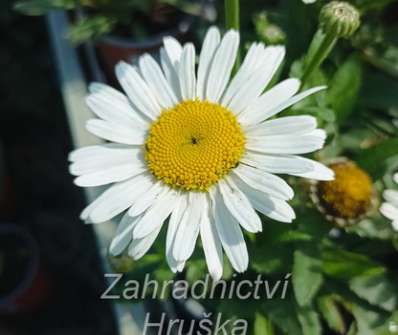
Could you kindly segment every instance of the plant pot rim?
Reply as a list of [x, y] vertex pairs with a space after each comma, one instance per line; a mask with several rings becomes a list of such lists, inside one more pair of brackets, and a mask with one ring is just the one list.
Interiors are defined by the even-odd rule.
[[14, 224], [4, 223], [0, 223], [0, 235], [5, 234], [15, 234], [21, 237], [27, 245], [30, 251], [31, 258], [27, 264], [27, 268], [22, 279], [10, 292], [6, 294], [2, 297], [0, 297], [0, 310], [4, 308], [8, 309], [10, 303], [12, 303], [14, 299], [19, 297], [26, 289], [30, 287], [32, 280], [35, 276], [38, 270], [39, 266], [39, 255], [38, 246], [36, 242], [30, 233], [24, 229]]
[[165, 31], [148, 37], [145, 40], [138, 42], [131, 38], [118, 36], [119, 35], [109, 34], [105, 35], [97, 40], [97, 44], [111, 44], [121, 48], [148, 48], [155, 47], [163, 43], [163, 38], [167, 36], [177, 36], [188, 32], [194, 21], [194, 17], [190, 16], [179, 22], [177, 27]]

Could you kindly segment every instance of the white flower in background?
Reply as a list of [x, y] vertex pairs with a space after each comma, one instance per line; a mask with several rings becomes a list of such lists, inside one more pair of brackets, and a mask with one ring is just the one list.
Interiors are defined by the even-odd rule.
[[311, 4], [316, 2], [318, 0], [301, 0], [306, 4]]
[[165, 38], [161, 56], [161, 66], [149, 55], [141, 56], [138, 68], [122, 62], [116, 66], [116, 75], [127, 96], [106, 85], [96, 83], [91, 85], [87, 103], [98, 118], [87, 121], [87, 130], [110, 143], [82, 148], [70, 153], [70, 170], [79, 186], [88, 187], [111, 184], [108, 189], [84, 210], [81, 217], [88, 222], [102, 223], [125, 211], [109, 250], [115, 256], [128, 247], [130, 256], [137, 259], [145, 254], [158, 236], [164, 222], [167, 222], [166, 256], [172, 271], [181, 271], [194, 250], [199, 234], [201, 239], [209, 271], [213, 278], [220, 279], [223, 271], [223, 248], [236, 272], [244, 272], [248, 265], [248, 253], [241, 228], [253, 233], [262, 231], [262, 223], [256, 211], [281, 222], [291, 222], [296, 215], [287, 202], [294, 195], [291, 187], [276, 174], [285, 174], [321, 180], [333, 179], [333, 172], [318, 162], [297, 156], [315, 151], [323, 147], [326, 136], [325, 132], [317, 127], [315, 118], [310, 116], [293, 116], [270, 120], [278, 113], [325, 87], [316, 87], [298, 94], [300, 83], [298, 79], [287, 79], [267, 91], [263, 92], [283, 60], [286, 50], [281, 46], [265, 47], [260, 42], [251, 46], [241, 67], [230, 81], [239, 45], [239, 33], [229, 30], [222, 39], [217, 28], [210, 28], [204, 41], [197, 70], [195, 64], [195, 48], [190, 42], [182, 46], [173, 37]]
[[[380, 212], [387, 218], [391, 220], [392, 220], [392, 226], [395, 231], [398, 231], [398, 191], [396, 190], [385, 190], [383, 194], [383, 198], [387, 201], [382, 204], [380, 208]], [[394, 175], [394, 180], [397, 184], [398, 182], [398, 173]]]

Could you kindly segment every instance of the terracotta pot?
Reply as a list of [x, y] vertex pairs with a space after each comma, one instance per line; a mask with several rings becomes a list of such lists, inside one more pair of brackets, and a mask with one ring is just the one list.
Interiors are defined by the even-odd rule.
[[1, 263], [3, 268], [0, 272], [0, 280], [1, 284], [0, 297], [0, 313], [9, 315], [22, 313], [31, 312], [39, 308], [48, 297], [50, 290], [50, 281], [40, 265], [38, 245], [32, 236], [25, 230], [15, 225], [0, 223], [0, 254], [3, 258]]

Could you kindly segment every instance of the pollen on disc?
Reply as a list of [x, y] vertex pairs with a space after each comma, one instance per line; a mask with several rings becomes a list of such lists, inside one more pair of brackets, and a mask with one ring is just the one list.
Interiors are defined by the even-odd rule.
[[244, 150], [245, 139], [241, 128], [235, 116], [226, 108], [214, 103], [199, 101], [183, 101], [172, 108], [163, 111], [157, 121], [152, 124], [145, 145], [145, 158], [150, 170], [156, 177], [172, 187], [185, 190], [192, 190], [205, 191], [223, 177], [238, 164]]

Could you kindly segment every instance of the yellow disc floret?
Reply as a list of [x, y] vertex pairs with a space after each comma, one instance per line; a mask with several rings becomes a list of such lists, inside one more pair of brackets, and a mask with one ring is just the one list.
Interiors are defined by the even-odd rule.
[[157, 121], [152, 124], [146, 142], [146, 151], [145, 158], [151, 172], [160, 180], [172, 187], [187, 190], [194, 190], [205, 191], [218, 181], [237, 165], [243, 153], [245, 140], [240, 126], [235, 116], [226, 108], [214, 103], [195, 100], [182, 102], [172, 108], [163, 111]]
[[352, 162], [343, 162], [339, 163], [336, 163], [329, 166], [335, 173], [335, 181], [320, 182], [318, 188], [319, 197], [322, 204], [326, 209], [329, 214], [339, 217], [349, 219], [354, 219], [359, 217], [367, 212], [371, 204], [373, 189], [372, 182], [368, 174]]

